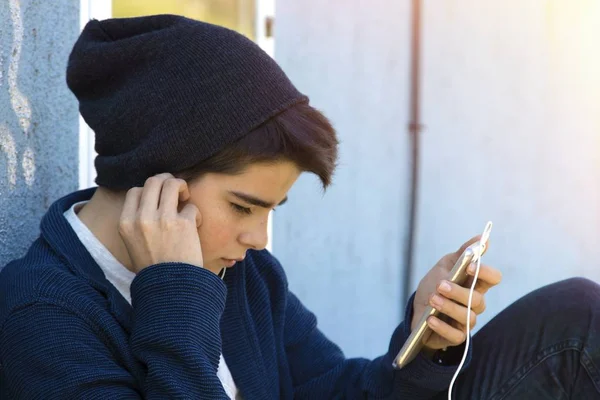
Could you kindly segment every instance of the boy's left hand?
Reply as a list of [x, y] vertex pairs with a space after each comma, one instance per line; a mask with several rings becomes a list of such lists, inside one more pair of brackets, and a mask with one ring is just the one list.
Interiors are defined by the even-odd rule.
[[[473, 280], [474, 271], [469, 273], [470, 277], [464, 288], [447, 280], [450, 271], [460, 256], [467, 247], [479, 240], [480, 236], [476, 236], [461, 246], [457, 252], [448, 254], [441, 259], [427, 274], [421, 281], [417, 289], [413, 304], [413, 317], [411, 323], [411, 331], [415, 328], [427, 306], [430, 305], [449, 317], [451, 322], [447, 323], [436, 317], [432, 316], [428, 318], [428, 325], [434, 331], [424, 342], [424, 351], [441, 349], [462, 344], [466, 339], [466, 324], [469, 290]], [[478, 279], [473, 293], [470, 316], [471, 320], [470, 326], [471, 330], [475, 325], [477, 316], [485, 311], [485, 293], [492, 287], [500, 283], [502, 276], [501, 271], [481, 263]], [[444, 290], [445, 286], [449, 286], [449, 290]]]

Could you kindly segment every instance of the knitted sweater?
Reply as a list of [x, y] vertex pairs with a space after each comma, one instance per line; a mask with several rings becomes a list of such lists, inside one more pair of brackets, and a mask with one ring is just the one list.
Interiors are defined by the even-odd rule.
[[[402, 322], [392, 334], [387, 353], [373, 360], [358, 358], [350, 359], [318, 329], [316, 318], [289, 289], [285, 274], [279, 262], [267, 251], [249, 251], [245, 260], [229, 270], [223, 281], [210, 271], [184, 263], [166, 263], [147, 267], [136, 276], [131, 286], [132, 305], [107, 281], [101, 270], [81, 243], [62, 214], [74, 204], [92, 197], [94, 188], [68, 195], [53, 204], [41, 222], [41, 234], [24, 257], [8, 264], [0, 273], [0, 399], [84, 398], [88, 399], [157, 398], [227, 399], [216, 373], [222, 351], [244, 399], [428, 399], [448, 386], [456, 367], [438, 366], [421, 355], [400, 371], [392, 368], [393, 358], [409, 335], [409, 327]], [[406, 318], [410, 322], [412, 305], [409, 301]]]

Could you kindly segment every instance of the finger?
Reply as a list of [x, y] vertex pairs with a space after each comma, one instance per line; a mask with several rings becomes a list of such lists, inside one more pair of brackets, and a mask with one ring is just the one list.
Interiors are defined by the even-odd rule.
[[466, 339], [466, 334], [461, 330], [455, 328], [438, 318], [433, 316], [432, 316], [427, 319], [427, 324], [433, 331], [446, 340], [453, 346], [457, 346], [463, 343]]
[[122, 210], [120, 219], [129, 221], [134, 219], [138, 209], [143, 189], [140, 187], [134, 187], [127, 191], [127, 192]]
[[131, 235], [135, 228], [134, 228], [138, 207], [142, 192], [142, 188], [138, 187], [134, 187], [127, 192], [121, 213], [118, 225], [118, 231], [120, 236], [126, 241], [128, 236]]
[[143, 190], [140, 201], [139, 212], [145, 214], [154, 213], [158, 209], [159, 199], [162, 189], [163, 184], [165, 180], [173, 177], [171, 174], [166, 173], [162, 174], [156, 175], [147, 179], [144, 185]]
[[202, 218], [201, 214], [198, 208], [193, 204], [189, 203], [185, 205], [180, 214], [183, 217], [190, 220], [195, 220], [196, 226], [198, 228], [199, 228], [202, 222]]
[[466, 326], [467, 322], [467, 317], [469, 317], [469, 322], [471, 328], [475, 326], [477, 313], [474, 311], [467, 313], [467, 308], [457, 303], [442, 296], [433, 294], [430, 298], [430, 305], [459, 324]]
[[[485, 295], [487, 292], [492, 286], [486, 282], [478, 279], [478, 280], [475, 286], [475, 290], [483, 295]], [[470, 276], [464, 287], [470, 289], [472, 282], [474, 278]]]
[[[502, 273], [497, 269], [487, 265], [481, 264], [480, 268], [477, 285], [485, 290], [482, 293], [488, 292], [486, 291], [490, 288], [500, 283], [502, 279]], [[468, 275], [474, 276], [475, 272], [468, 271]], [[472, 282], [472, 278], [468, 281]]]
[[[468, 301], [470, 288], [466, 288], [452, 282], [444, 280], [438, 286], [438, 293], [447, 299], [452, 300], [464, 306], [468, 305]], [[470, 308], [476, 312], [474, 313], [480, 314], [485, 311], [485, 299], [482, 293], [474, 289]]]
[[478, 235], [473, 237], [463, 244], [455, 253], [456, 256], [458, 257], [471, 245], [477, 242], [481, 237], [481, 235]]
[[178, 211], [179, 201], [186, 201], [189, 199], [190, 195], [188, 186], [185, 180], [174, 178], [170, 178], [164, 181], [160, 197], [159, 209], [162, 215], [175, 215]]

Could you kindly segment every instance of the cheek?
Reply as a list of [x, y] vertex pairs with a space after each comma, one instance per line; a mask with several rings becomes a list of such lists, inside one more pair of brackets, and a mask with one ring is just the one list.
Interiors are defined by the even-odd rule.
[[207, 261], [215, 258], [219, 258], [224, 256], [228, 256], [227, 251], [233, 247], [232, 245], [237, 240], [236, 235], [234, 219], [228, 215], [225, 210], [221, 210], [211, 213], [203, 213], [202, 224], [198, 230], [204, 257]]

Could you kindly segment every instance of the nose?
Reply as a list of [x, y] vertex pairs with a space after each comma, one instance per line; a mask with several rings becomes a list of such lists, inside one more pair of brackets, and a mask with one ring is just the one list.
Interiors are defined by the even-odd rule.
[[262, 250], [267, 247], [268, 238], [267, 227], [267, 223], [261, 223], [253, 229], [241, 233], [238, 239], [243, 246], [256, 250]]

